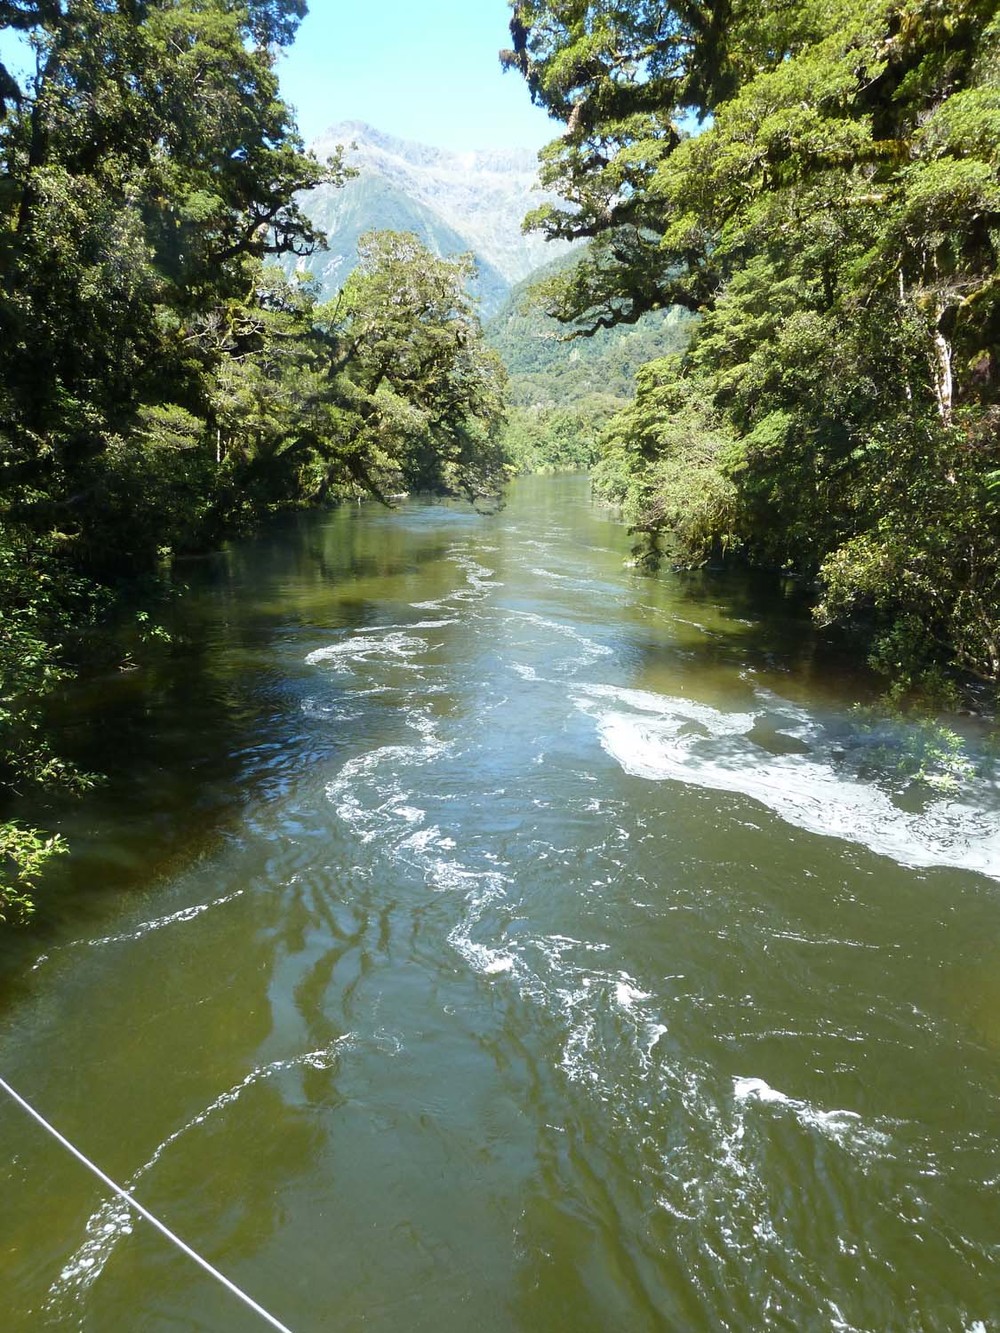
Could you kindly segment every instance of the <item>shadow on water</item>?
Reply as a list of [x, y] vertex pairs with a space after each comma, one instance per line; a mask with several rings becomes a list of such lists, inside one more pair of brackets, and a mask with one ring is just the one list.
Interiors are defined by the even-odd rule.
[[206, 857], [234, 830], [248, 802], [279, 796], [304, 766], [322, 762], [337, 748], [336, 729], [311, 726], [300, 705], [309, 677], [303, 658], [332, 632], [345, 633], [377, 618], [365, 587], [418, 576], [422, 566], [440, 560], [449, 538], [410, 522], [402, 532], [396, 512], [374, 515], [369, 507], [346, 506], [331, 513], [282, 516], [255, 540], [235, 543], [213, 556], [177, 563], [173, 581], [182, 594], [159, 614], [172, 642], [148, 644], [136, 666], [81, 676], [50, 702], [54, 750], [101, 780], [82, 800], [20, 800], [10, 816], [62, 834], [73, 854], [55, 861], [37, 895], [37, 911], [28, 930], [0, 931], [0, 1006], [12, 997], [13, 975], [58, 933], [100, 919], [117, 896], [173, 875], [195, 860]]
[[638, 688], [698, 695], [714, 687], [732, 707], [748, 701], [758, 689], [774, 690], [793, 703], [841, 705], [876, 703], [885, 686], [859, 656], [858, 648], [844, 637], [818, 628], [812, 617], [810, 593], [800, 585], [775, 574], [737, 568], [724, 570], [666, 571], [659, 575], [636, 575], [635, 599], [646, 620], [632, 628]]
[[[628, 534], [589, 506], [582, 478], [516, 486], [508, 510], [484, 520], [456, 507], [423, 504], [284, 519], [267, 534], [184, 571], [190, 587], [168, 624], [176, 639], [132, 672], [78, 683], [58, 705], [67, 749], [109, 781], [61, 821], [76, 850], [43, 898], [42, 915], [3, 994], [3, 1067], [54, 1121], [292, 1327], [548, 1333], [565, 1329], [867, 1328], [980, 1326], [995, 1302], [996, 886], [1000, 854], [993, 805], [904, 814], [844, 756], [862, 680], [835, 667], [794, 589], [727, 573], [643, 578], [626, 570]], [[145, 1231], [110, 1231], [92, 1184], [17, 1117], [5, 1123], [0, 1281], [8, 1324], [29, 1331], [57, 1293], [60, 1328], [244, 1327], [242, 1315], [184, 1273]]]

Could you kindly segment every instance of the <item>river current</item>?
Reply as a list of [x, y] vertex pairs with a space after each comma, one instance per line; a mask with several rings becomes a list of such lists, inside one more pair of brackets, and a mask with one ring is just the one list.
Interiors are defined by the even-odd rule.
[[[297, 1333], [639, 1333], [663, 1330], [1000, 1330], [1000, 785], [983, 737], [965, 736], [978, 768], [951, 791], [912, 782], [891, 760], [922, 743], [904, 723], [873, 723], [853, 706], [871, 690], [817, 643], [795, 598], [714, 576], [642, 578], [625, 566], [630, 540], [577, 477], [521, 481], [497, 515], [414, 500], [390, 512], [367, 506], [291, 522], [194, 572], [168, 664], [129, 673], [71, 701], [70, 712], [110, 779], [66, 824], [77, 850], [36, 931], [6, 957], [0, 994], [0, 1074], [168, 1224]], [[256, 1318], [122, 1207], [10, 1103], [0, 1102], [0, 1329], [251, 1331]]]

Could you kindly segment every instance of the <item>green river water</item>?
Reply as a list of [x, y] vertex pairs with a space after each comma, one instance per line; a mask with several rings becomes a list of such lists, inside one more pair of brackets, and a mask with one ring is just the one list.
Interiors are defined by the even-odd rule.
[[[369, 505], [281, 523], [266, 537], [191, 568], [191, 592], [172, 614], [180, 641], [159, 660], [78, 689], [66, 704], [67, 741], [110, 777], [64, 824], [77, 850], [51, 888], [37, 928], [5, 941], [0, 976], [0, 1073], [110, 1173], [296, 1333], [642, 1333], [657, 1330], [997, 1330], [1000, 1319], [1000, 798], [988, 766], [955, 797], [933, 796], [886, 777], [885, 752], [908, 743], [904, 725], [875, 738], [851, 709], [867, 688], [818, 647], [794, 598], [713, 576], [642, 578], [624, 566], [630, 540], [576, 477], [519, 482], [498, 515], [411, 501], [391, 513]], [[14, 1105], [0, 1098], [0, 1329], [115, 1332], [261, 1329], [261, 1321], [117, 1203]]]

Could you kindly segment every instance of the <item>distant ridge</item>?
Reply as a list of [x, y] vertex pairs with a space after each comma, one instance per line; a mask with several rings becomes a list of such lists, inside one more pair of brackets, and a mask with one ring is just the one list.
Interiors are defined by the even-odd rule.
[[319, 282], [325, 296], [333, 296], [355, 265], [357, 241], [367, 229], [413, 230], [435, 254], [446, 255], [472, 251], [481, 272], [478, 287], [484, 318], [497, 311], [513, 285], [544, 263], [569, 251], [567, 243], [547, 243], [537, 235], [525, 236], [520, 229], [525, 214], [547, 198], [537, 187], [537, 155], [529, 149], [515, 149], [456, 152], [398, 138], [359, 121], [345, 121], [331, 127], [310, 146], [323, 159], [343, 144], [346, 161], [360, 173], [341, 190], [324, 185], [301, 199], [306, 214], [329, 235], [329, 251], [312, 256], [305, 265]]

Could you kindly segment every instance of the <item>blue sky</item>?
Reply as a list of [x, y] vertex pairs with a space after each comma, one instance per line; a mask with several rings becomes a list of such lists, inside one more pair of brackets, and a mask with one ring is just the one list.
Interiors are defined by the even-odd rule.
[[558, 134], [562, 127], [531, 104], [525, 83], [518, 75], [501, 71], [496, 52], [509, 44], [507, 0], [334, 0], [310, 0], [310, 13], [302, 25], [294, 47], [281, 58], [282, 93], [297, 109], [299, 126], [308, 142], [331, 124], [347, 119], [361, 119], [387, 132], [446, 148], [540, 147]]
[[[310, 12], [301, 26], [294, 46], [280, 57], [279, 69], [284, 97], [296, 108], [299, 127], [308, 143], [333, 124], [348, 119], [363, 120], [384, 131], [440, 147], [458, 149], [510, 147], [540, 148], [563, 128], [532, 104], [521, 76], [502, 72], [496, 53], [509, 43], [507, 0], [310, 0]], [[24, 68], [27, 53], [15, 34], [0, 34], [0, 57], [16, 68]]]

